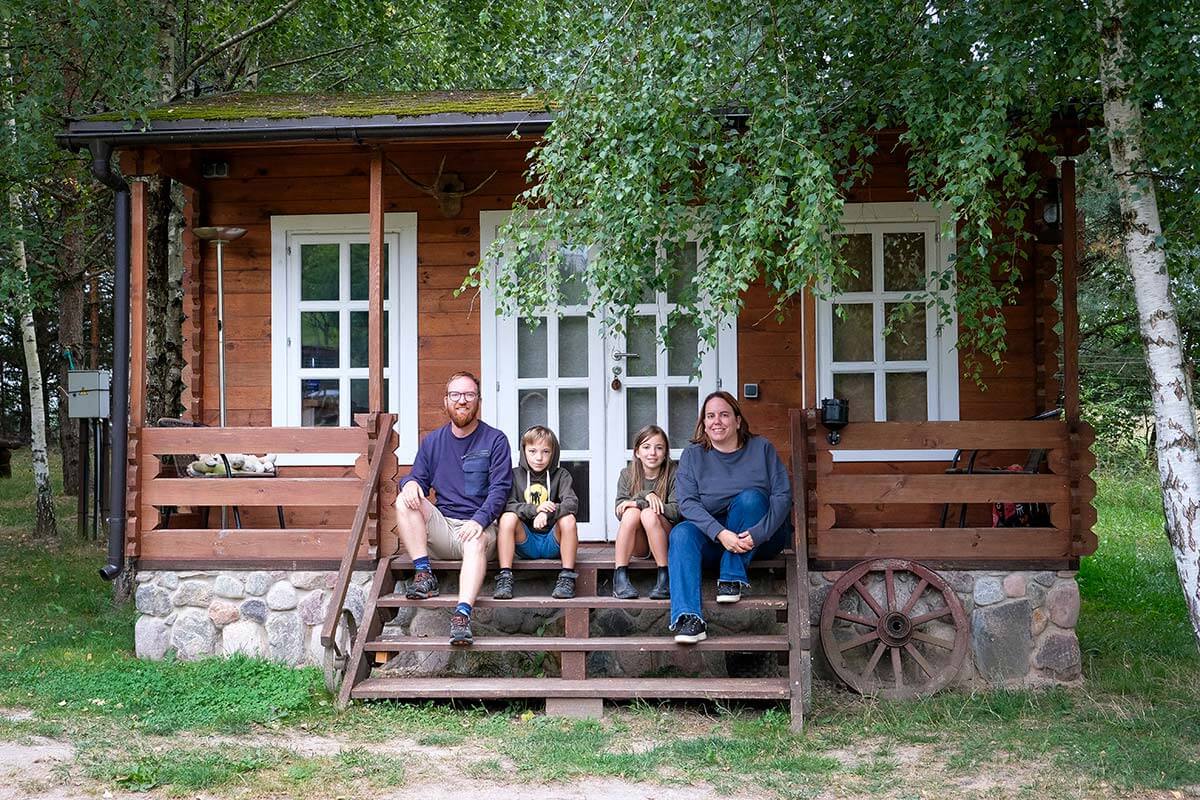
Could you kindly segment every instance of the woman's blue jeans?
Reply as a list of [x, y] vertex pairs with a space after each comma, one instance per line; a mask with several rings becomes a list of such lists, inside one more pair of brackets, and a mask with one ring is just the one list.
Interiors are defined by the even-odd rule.
[[[718, 542], [711, 540], [691, 521], [682, 521], [673, 527], [670, 533], [668, 562], [671, 592], [671, 628], [683, 614], [693, 614], [701, 618], [701, 572], [719, 565], [718, 581], [733, 582], [748, 586], [747, 565], [756, 558], [771, 558], [783, 550], [788, 543], [791, 526], [787, 520], [774, 532], [769, 540], [744, 553], [731, 553]], [[768, 509], [768, 497], [758, 489], [746, 489], [734, 498], [724, 516], [714, 515], [727, 529], [737, 533], [748, 529], [763, 519]]]

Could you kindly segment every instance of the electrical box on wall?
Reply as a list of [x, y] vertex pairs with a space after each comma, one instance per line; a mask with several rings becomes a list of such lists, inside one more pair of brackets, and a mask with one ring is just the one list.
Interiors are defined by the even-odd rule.
[[68, 375], [68, 417], [73, 418], [110, 418], [110, 394], [111, 370], [69, 370]]
[[743, 387], [742, 395], [744, 399], [759, 399], [759, 385], [756, 383], [745, 383]]

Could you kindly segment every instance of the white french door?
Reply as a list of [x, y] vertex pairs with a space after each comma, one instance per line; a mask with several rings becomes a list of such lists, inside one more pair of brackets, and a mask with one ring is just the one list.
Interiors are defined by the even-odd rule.
[[[602, 336], [600, 321], [588, 316], [588, 296], [581, 276], [588, 260], [585, 248], [565, 249], [559, 258], [561, 307], [536, 318], [499, 317], [493, 295], [483, 292], [482, 344], [483, 417], [507, 434], [516, 459], [522, 432], [533, 424], [547, 425], [557, 433], [562, 449], [561, 464], [571, 472], [580, 501], [580, 537], [588, 541], [614, 538], [617, 522], [612, 512], [618, 473], [630, 460], [632, 437], [643, 425], [653, 423], [667, 430], [676, 459], [693, 432], [701, 398], [723, 384], [732, 391], [736, 381], [735, 342], [730, 325], [715, 350], [702, 351], [695, 326], [690, 320], [669, 320], [679, 290], [694, 271], [698, 250], [692, 242], [681, 253], [681, 280], [671, 290], [643, 298], [617, 335]], [[482, 212], [481, 247], [487, 249], [508, 212]]]

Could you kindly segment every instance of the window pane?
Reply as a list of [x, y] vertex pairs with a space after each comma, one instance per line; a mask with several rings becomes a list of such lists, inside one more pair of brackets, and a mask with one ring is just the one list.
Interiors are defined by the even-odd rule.
[[887, 233], [883, 234], [884, 244], [883, 262], [884, 270], [884, 291], [917, 291], [925, 288], [925, 234], [920, 231], [910, 233]]
[[301, 300], [338, 300], [340, 296], [339, 270], [339, 244], [301, 244]]
[[[350, 300], [369, 300], [369, 244], [363, 243], [350, 244]], [[383, 251], [383, 299], [388, 299], [389, 285], [387, 278], [389, 258], [389, 244], [385, 241]]]
[[589, 409], [588, 388], [559, 389], [559, 428], [557, 432], [563, 450], [586, 450], [589, 446]]
[[559, 290], [562, 303], [568, 305], [586, 303], [586, 286], [583, 276], [587, 266], [587, 252], [585, 247], [561, 248], [558, 267], [560, 277]]
[[699, 396], [697, 387], [673, 387], [668, 389], [668, 437], [672, 446], [677, 449], [685, 447], [694, 432], [698, 416]]
[[520, 434], [533, 425], [548, 425], [547, 396], [545, 389], [530, 389], [518, 391], [518, 414]]
[[834, 237], [848, 266], [858, 274], [848, 277], [843, 287], [839, 287], [841, 291], [852, 292], [868, 292], [873, 290], [872, 275], [873, 270], [872, 253], [872, 234], [843, 234]]
[[547, 377], [547, 325], [545, 319], [530, 320], [522, 317], [518, 322], [517, 330], [518, 366], [518, 377]]
[[874, 375], [870, 373], [841, 373], [833, 375], [833, 389], [835, 398], [846, 399], [849, 404], [849, 421], [854, 422], [871, 422], [875, 420], [874, 411]]
[[927, 374], [923, 372], [913, 372], [909, 373], [885, 373], [887, 420], [892, 421], [924, 421], [928, 419], [927, 402]]
[[832, 328], [832, 338], [833, 358], [834, 362], [868, 362], [874, 360], [873, 341], [873, 306], [869, 304], [838, 304], [833, 307]]
[[338, 379], [304, 379], [300, 381], [301, 395], [301, 425], [307, 427], [322, 426], [337, 427], [339, 423], [339, 412], [340, 392]]
[[[364, 368], [369, 367], [369, 311], [350, 311], [350, 368]], [[383, 311], [383, 318], [383, 366], [389, 364], [389, 341], [386, 333], [389, 329], [389, 312]]]
[[638, 387], [626, 389], [627, 420], [626, 425], [626, 440], [631, 446], [636, 432], [646, 425], [657, 423], [657, 390], [653, 387]]
[[577, 522], [584, 523], [590, 521], [590, 462], [585, 460], [563, 461], [559, 464], [571, 474], [573, 481], [573, 487], [578, 498], [579, 506], [576, 516]]
[[668, 331], [667, 350], [668, 374], [684, 376], [691, 375], [694, 368], [698, 352], [698, 332], [695, 324], [687, 320], [677, 320]]
[[634, 354], [625, 359], [627, 374], [631, 376], [653, 376], [657, 374], [657, 347], [655, 326], [656, 318], [652, 316], [635, 316], [628, 320], [626, 335], [626, 352]]
[[890, 361], [903, 360], [923, 360], [927, 358], [926, 323], [926, 309], [921, 305], [897, 313], [893, 322], [893, 312], [906, 304], [885, 304], [885, 320], [891, 323], [893, 330], [885, 337], [885, 359]]
[[675, 303], [680, 301], [696, 272], [698, 263], [698, 246], [696, 242], [688, 241], [681, 247], [671, 249], [667, 256], [673, 267], [673, 274], [668, 288], [667, 297], [668, 302]]
[[339, 312], [333, 311], [322, 312], [304, 312], [300, 313], [301, 329], [301, 368], [339, 367]]
[[[353, 414], [369, 413], [369, 380], [365, 378], [350, 379], [351, 411], [351, 424], [354, 425]], [[383, 404], [384, 410], [389, 410], [389, 381], [385, 378], [383, 382]]]
[[558, 354], [559, 358], [558, 373], [559, 377], [586, 377], [588, 373], [588, 319], [582, 316], [565, 316], [559, 319], [558, 328]]

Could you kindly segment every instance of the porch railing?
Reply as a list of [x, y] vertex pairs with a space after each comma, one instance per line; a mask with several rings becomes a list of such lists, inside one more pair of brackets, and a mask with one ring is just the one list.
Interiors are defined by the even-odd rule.
[[[1000, 421], [852, 423], [842, 430], [839, 444], [830, 444], [814, 410], [807, 410], [801, 440], [792, 444], [801, 450], [806, 493], [805, 524], [810, 558], [817, 567], [838, 568], [871, 558], [904, 558], [948, 566], [1012, 565], [1018, 563], [1065, 566], [1095, 550], [1093, 498], [1096, 486], [1089, 476], [1095, 462], [1089, 450], [1095, 435], [1081, 422], [1074, 431], [1063, 421]], [[1041, 527], [993, 527], [991, 512], [994, 503], [1042, 504], [1048, 508], [1049, 524]], [[950, 459], [941, 456], [954, 450], [979, 451], [972, 474], [949, 473]], [[1008, 471], [1009, 464], [1023, 465], [1036, 450], [1046, 455], [1036, 474]], [[897, 451], [895, 460], [855, 460], [855, 451]], [[929, 451], [943, 451], [931, 459]]]

